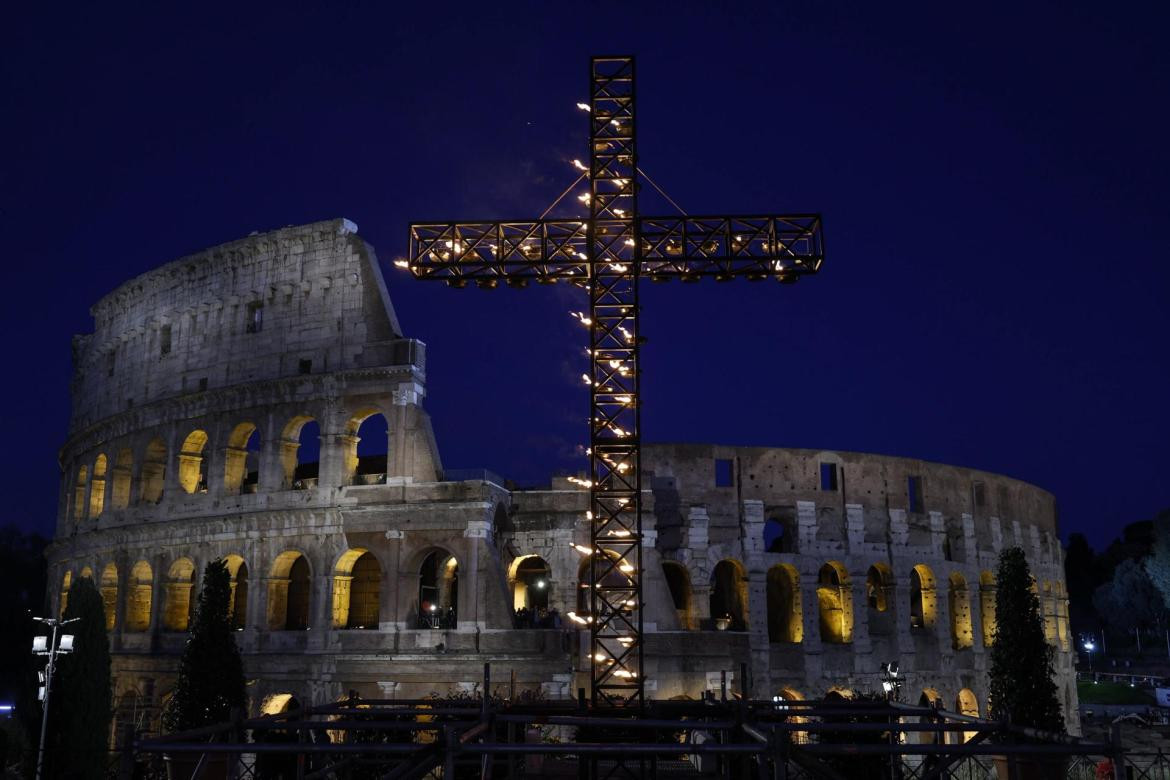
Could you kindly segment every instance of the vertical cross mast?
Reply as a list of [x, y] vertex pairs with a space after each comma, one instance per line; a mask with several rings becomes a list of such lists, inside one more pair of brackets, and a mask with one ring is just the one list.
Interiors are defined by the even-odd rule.
[[641, 503], [637, 281], [641, 248], [637, 228], [634, 61], [632, 57], [593, 57], [590, 65], [590, 218], [586, 251], [589, 267], [591, 392], [590, 583], [591, 591], [590, 658], [592, 697], [595, 704], [642, 703], [643, 695]]

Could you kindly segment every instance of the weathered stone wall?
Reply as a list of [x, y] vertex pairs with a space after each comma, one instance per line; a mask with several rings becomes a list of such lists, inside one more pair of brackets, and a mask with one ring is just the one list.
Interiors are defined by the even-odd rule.
[[[55, 605], [66, 577], [93, 576], [107, 600], [118, 697], [123, 707], [155, 713], [172, 685], [188, 602], [207, 562], [225, 557], [234, 568], [238, 627], [255, 710], [278, 693], [319, 704], [354, 690], [365, 696], [416, 696], [442, 689], [474, 690], [487, 660], [497, 682], [566, 697], [587, 684], [588, 635], [566, 617], [588, 603], [587, 566], [573, 545], [588, 545], [587, 494], [563, 478], [546, 490], [508, 491], [487, 473], [470, 480], [444, 474], [425, 410], [425, 347], [401, 335], [374, 254], [344, 219], [256, 235], [179, 260], [121, 286], [94, 307], [96, 333], [76, 339], [73, 424], [63, 449], [57, 537], [49, 553]], [[1059, 682], [1070, 714], [1077, 704], [1052, 495], [1029, 485], [993, 474], [907, 459], [850, 453], [692, 445], [652, 445], [645, 449], [644, 586], [648, 694], [697, 697], [727, 676], [736, 688], [744, 664], [753, 695], [819, 696], [834, 687], [877, 688], [881, 662], [898, 660], [907, 676], [906, 699], [926, 691], [953, 708], [961, 691], [971, 691], [985, 712], [987, 652], [983, 601], [992, 591], [996, 554], [1007, 545], [1023, 546], [1034, 570], [1059, 660]], [[359, 423], [378, 413], [386, 419], [386, 461], [375, 470], [358, 468]], [[562, 626], [518, 629], [513, 610], [537, 595], [561, 616]], [[319, 461], [299, 465], [308, 421], [319, 424]], [[743, 624], [722, 625], [712, 610], [738, 612]], [[264, 303], [259, 328], [249, 328], [249, 304]], [[446, 567], [432, 589], [425, 571], [437, 559]], [[526, 584], [522, 568], [542, 565], [539, 584]], [[350, 610], [371, 616], [357, 626], [347, 619]], [[877, 593], [868, 585], [875, 569], [884, 580]], [[162, 328], [170, 324], [170, 346], [162, 355]], [[251, 451], [241, 442], [255, 430], [259, 444]], [[821, 482], [827, 465], [836, 481]]]
[[73, 431], [81, 429], [95, 421], [156, 400], [253, 381], [277, 379], [305, 373], [303, 361], [311, 361], [309, 372], [329, 372], [389, 364], [388, 349], [401, 333], [372, 249], [356, 235], [356, 225], [344, 219], [287, 228], [235, 241], [177, 260], [122, 284], [93, 307], [95, 333], [74, 339]]

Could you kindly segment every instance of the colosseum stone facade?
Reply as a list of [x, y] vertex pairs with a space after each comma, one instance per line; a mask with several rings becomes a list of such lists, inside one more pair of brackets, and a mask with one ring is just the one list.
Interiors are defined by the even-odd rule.
[[[563, 698], [586, 685], [587, 634], [565, 616], [584, 611], [585, 562], [572, 544], [587, 544], [587, 493], [566, 478], [554, 478], [549, 489], [511, 490], [493, 474], [444, 472], [424, 404], [426, 349], [400, 329], [375, 254], [345, 219], [256, 234], [170, 263], [121, 285], [93, 306], [94, 333], [74, 338], [73, 418], [62, 450], [58, 529], [49, 553], [55, 605], [73, 578], [91, 575], [103, 593], [114, 658], [118, 715], [150, 729], [172, 684], [200, 574], [207, 562], [224, 557], [233, 575], [233, 612], [254, 711], [335, 700], [353, 689], [367, 697], [413, 696], [453, 689], [476, 690], [484, 661], [492, 661], [494, 678]], [[1070, 724], [1075, 730], [1076, 694], [1053, 496], [1041, 489], [1004, 476], [910, 459], [856, 453], [701, 444], [646, 446], [645, 603], [647, 693], [656, 698], [699, 696], [746, 666], [753, 696], [815, 697], [835, 688], [879, 689], [881, 662], [898, 661], [905, 676], [904, 699], [930, 698], [963, 712], [985, 712], [997, 552], [1010, 544], [1025, 549], [1037, 580], [1049, 640], [1057, 647], [1058, 682]]]

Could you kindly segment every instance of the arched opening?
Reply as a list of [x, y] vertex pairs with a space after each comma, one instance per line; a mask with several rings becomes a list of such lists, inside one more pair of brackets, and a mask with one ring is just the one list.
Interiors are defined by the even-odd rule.
[[970, 598], [965, 578], [959, 572], [953, 572], [949, 578], [948, 602], [951, 626], [952, 644], [954, 649], [958, 650], [971, 648], [974, 643]]
[[[969, 689], [964, 688], [959, 693], [956, 699], [956, 710], [959, 714], [972, 717], [979, 717], [979, 708], [977, 699], [974, 693]], [[965, 731], [962, 738], [964, 743], [971, 740], [977, 732], [971, 731]]]
[[108, 464], [105, 454], [99, 454], [95, 460], [89, 494], [89, 508], [88, 517], [97, 519], [104, 511], [105, 492], [105, 486]]
[[911, 572], [910, 613], [910, 624], [912, 630], [927, 630], [935, 625], [937, 617], [937, 599], [935, 579], [932, 570], [925, 564], [917, 564]]
[[65, 571], [59, 598], [59, 618], [63, 616], [67, 607], [69, 592], [72, 582], [72, 571]]
[[817, 591], [819, 610], [821, 639], [824, 644], [843, 644], [852, 642], [853, 619], [851, 581], [846, 569], [840, 562], [832, 561], [822, 566], [818, 575]]
[[513, 596], [513, 607], [516, 625], [520, 627], [537, 627], [547, 615], [550, 592], [550, 566], [541, 556], [529, 555], [518, 559], [513, 563], [510, 579]]
[[388, 428], [387, 421], [383, 414], [374, 409], [366, 409], [351, 417], [346, 426], [346, 435], [343, 440], [346, 482], [355, 485], [384, 484], [387, 476], [388, 450]]
[[248, 576], [248, 568], [246, 563], [240, 555], [228, 554], [223, 560], [227, 567], [230, 579], [229, 620], [233, 630], [243, 630], [247, 624]]
[[131, 569], [128, 585], [128, 597], [126, 613], [124, 623], [124, 629], [129, 632], [144, 632], [150, 629], [153, 595], [153, 570], [146, 560], [138, 560]]
[[280, 630], [303, 631], [309, 628], [310, 586], [310, 572], [308, 562], [301, 553], [294, 551], [285, 551], [279, 555], [273, 565], [271, 576], [268, 583], [268, 593], [267, 622], [270, 630]]
[[983, 643], [985, 647], [993, 646], [996, 627], [995, 603], [996, 599], [996, 583], [994, 573], [984, 570], [980, 576], [980, 608]]
[[[801, 692], [791, 687], [783, 687], [772, 698], [776, 710], [782, 712], [800, 713], [801, 709], [790, 707], [789, 702], [805, 701], [805, 698]], [[796, 744], [805, 744], [809, 741], [807, 732], [801, 731], [795, 731], [790, 733], [792, 741]], [[785, 719], [794, 723], [807, 723], [807, 717], [799, 714], [788, 714]]]
[[767, 606], [769, 643], [800, 643], [803, 637], [803, 618], [799, 574], [795, 567], [789, 564], [778, 564], [768, 569], [766, 600]]
[[111, 504], [113, 509], [123, 509], [128, 507], [130, 503], [131, 481], [132, 477], [133, 457], [131, 450], [123, 447], [117, 454], [115, 464], [112, 470], [112, 487]]
[[435, 550], [426, 556], [420, 568], [418, 601], [419, 607], [419, 623], [421, 628], [439, 628], [452, 629], [457, 626], [458, 592], [458, 563], [455, 557], [444, 550]]
[[726, 629], [734, 631], [745, 631], [747, 624], [747, 584], [746, 575], [741, 564], [737, 560], [725, 559], [717, 564], [712, 574], [711, 583], [711, 592], [709, 600], [710, 614], [718, 629], [722, 624]]
[[115, 564], [111, 563], [105, 566], [100, 579], [99, 588], [103, 602], [107, 631], [112, 631], [115, 625], [117, 600], [118, 596], [118, 572]]
[[382, 576], [380, 564], [373, 554], [363, 549], [352, 549], [343, 554], [336, 564], [333, 587], [332, 622], [333, 628], [356, 629], [378, 629], [380, 617], [380, 595]]
[[680, 563], [672, 561], [663, 561], [663, 572], [679, 622], [680, 627], [685, 630], [693, 630], [695, 625], [692, 602], [692, 589], [689, 574], [685, 566]]
[[133, 725], [136, 731], [141, 731], [145, 725], [148, 715], [147, 711], [149, 704], [136, 688], [124, 692], [117, 699], [113, 714], [113, 734], [120, 739], [127, 725]]
[[159, 438], [155, 438], [147, 446], [143, 461], [140, 480], [141, 484], [141, 502], [149, 504], [155, 504], [162, 500], [164, 490], [166, 466], [168, 456], [166, 444]]
[[285, 489], [310, 489], [316, 487], [319, 472], [320, 430], [319, 424], [310, 416], [296, 416], [287, 424], [282, 432], [280, 447], [280, 453]]
[[235, 495], [243, 493], [255, 493], [258, 482], [259, 466], [260, 432], [252, 422], [244, 422], [235, 426], [229, 436], [224, 456], [224, 492], [228, 495]]
[[[943, 701], [937, 690], [930, 688], [924, 688], [918, 702], [918, 707], [928, 707], [940, 710], [943, 706]], [[918, 740], [920, 744], [944, 744], [943, 732], [921, 731]], [[919, 722], [923, 724], [941, 722], [941, 719], [928, 716], [920, 716]]]
[[199, 428], [190, 433], [183, 441], [178, 458], [178, 474], [180, 486], [186, 493], [191, 494], [198, 492], [206, 493], [208, 488], [207, 479], [207, 465], [204, 452], [208, 439], [207, 433]]
[[795, 517], [784, 514], [777, 514], [766, 518], [763, 529], [763, 539], [765, 551], [771, 553], [797, 553], [796, 526]]
[[266, 697], [261, 704], [260, 715], [270, 715], [283, 714], [300, 709], [301, 705], [294, 695], [290, 693], [278, 693]]
[[188, 630], [192, 608], [192, 592], [194, 581], [194, 564], [189, 558], [180, 558], [172, 564], [167, 574], [166, 591], [166, 598], [164, 610], [164, 628], [168, 631], [179, 632]]
[[867, 607], [874, 612], [883, 613], [889, 609], [893, 583], [892, 569], [886, 564], [879, 563], [871, 566], [867, 573], [866, 583]]
[[88, 482], [88, 467], [83, 465], [78, 468], [75, 482], [73, 502], [73, 519], [77, 521], [85, 518], [88, 507], [86, 499], [86, 494]]

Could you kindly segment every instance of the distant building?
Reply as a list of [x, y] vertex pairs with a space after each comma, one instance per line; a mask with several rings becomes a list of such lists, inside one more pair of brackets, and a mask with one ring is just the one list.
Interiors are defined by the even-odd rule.
[[[492, 661], [494, 679], [565, 698], [588, 685], [588, 635], [567, 615], [588, 613], [588, 561], [571, 546], [588, 544], [586, 490], [557, 478], [548, 489], [514, 491], [489, 472], [444, 472], [424, 403], [425, 345], [402, 334], [374, 254], [348, 220], [332, 220], [255, 235], [186, 257], [124, 283], [93, 306], [94, 334], [75, 337], [72, 423], [63, 449], [57, 536], [48, 553], [54, 605], [74, 577], [91, 576], [104, 594], [112, 643], [118, 717], [151, 728], [170, 689], [203, 566], [224, 557], [232, 572], [234, 613], [254, 712], [336, 700], [352, 689], [367, 697], [408, 697], [452, 689], [476, 690], [484, 661]], [[936, 700], [948, 709], [986, 714], [988, 651], [993, 636], [996, 556], [1005, 545], [1023, 546], [1035, 574], [1049, 640], [1058, 647], [1058, 682], [1068, 722], [1076, 726], [1076, 688], [1053, 496], [1037, 487], [994, 474], [909, 459], [856, 453], [700, 445], [646, 445], [642, 459], [648, 491], [644, 561], [647, 696], [699, 698], [727, 673], [734, 690], [744, 663], [754, 697], [811, 698], [835, 688], [880, 689], [881, 662], [897, 660], [907, 678], [903, 698]]]

